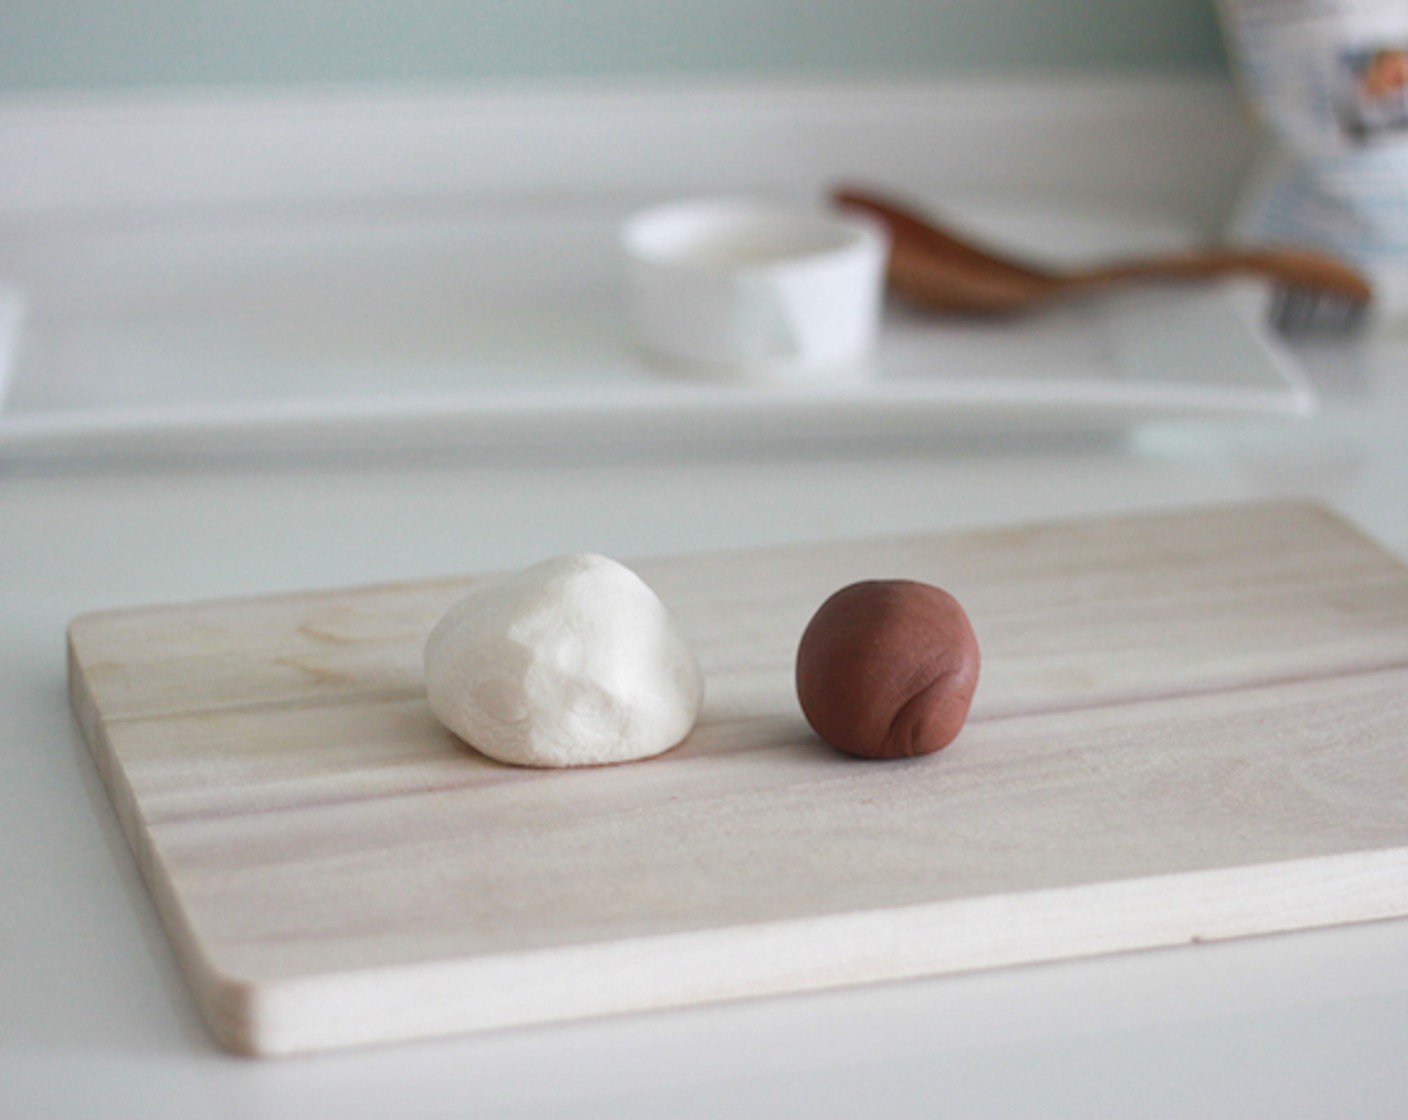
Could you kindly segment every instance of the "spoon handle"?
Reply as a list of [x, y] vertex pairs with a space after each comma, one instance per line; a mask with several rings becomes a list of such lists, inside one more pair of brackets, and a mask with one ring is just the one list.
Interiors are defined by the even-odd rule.
[[1070, 288], [1092, 288], [1139, 280], [1199, 280], [1238, 276], [1261, 277], [1299, 288], [1324, 291], [1354, 302], [1369, 302], [1372, 288], [1359, 273], [1338, 261], [1310, 251], [1287, 248], [1241, 249], [1216, 249], [1116, 262], [1072, 272], [1064, 279]]

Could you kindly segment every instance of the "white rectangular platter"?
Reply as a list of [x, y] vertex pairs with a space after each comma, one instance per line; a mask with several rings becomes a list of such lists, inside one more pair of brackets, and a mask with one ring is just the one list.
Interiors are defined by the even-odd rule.
[[[424, 702], [420, 662], [422, 639], [468, 578], [97, 613], [75, 620], [70, 635], [72, 702], [196, 996], [219, 1040], [235, 1050], [270, 1055], [1310, 927], [1408, 914], [1408, 569], [1336, 518], [1312, 506], [1259, 504], [941, 536], [856, 541], [658, 560], [635, 565], [679, 618], [705, 665], [709, 696], [698, 728], [679, 748], [648, 762], [574, 771], [524, 771], [488, 761], [438, 727]], [[868, 764], [833, 753], [810, 734], [794, 700], [791, 659], [802, 628], [822, 598], [849, 580], [881, 576], [915, 577], [948, 587], [967, 605], [984, 650], [984, 672], [969, 724], [950, 748], [922, 760]]]
[[[237, 216], [131, 223], [93, 220], [8, 244], [0, 231], [9, 276], [29, 307], [23, 329], [0, 330], [0, 457], [195, 455], [436, 448], [554, 453], [566, 448], [814, 443], [931, 443], [956, 434], [1117, 431], [1143, 420], [1181, 416], [1302, 415], [1314, 410], [1314, 392], [1261, 319], [1263, 292], [1223, 287], [1139, 290], [997, 323], [943, 319], [891, 307], [871, 367], [854, 381], [778, 386], [693, 383], [662, 375], [637, 355], [627, 332], [616, 233], [630, 206], [599, 202], [554, 208], [499, 206]], [[1047, 259], [1183, 245], [1190, 233], [1158, 215], [1048, 205], [964, 211], [982, 231]]]

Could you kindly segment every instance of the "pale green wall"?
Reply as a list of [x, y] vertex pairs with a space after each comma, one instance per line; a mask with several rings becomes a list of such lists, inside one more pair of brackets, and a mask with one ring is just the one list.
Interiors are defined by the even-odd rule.
[[0, 90], [140, 88], [179, 85], [299, 85], [380, 82], [469, 83], [515, 79], [651, 76], [673, 74], [916, 76], [1039, 68], [1217, 70], [1225, 67], [1212, 0], [214, 0], [0, 0]]

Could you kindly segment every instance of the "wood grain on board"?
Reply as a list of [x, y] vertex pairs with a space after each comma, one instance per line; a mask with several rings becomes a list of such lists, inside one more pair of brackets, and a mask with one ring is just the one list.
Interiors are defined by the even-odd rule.
[[[420, 657], [424, 636], [469, 578], [137, 609], [83, 616], [69, 632], [72, 703], [196, 995], [218, 1039], [241, 1052], [277, 1054], [1408, 914], [1408, 569], [1333, 516], [1312, 506], [1259, 504], [975, 532], [732, 552], [635, 563], [694, 641], [709, 682], [704, 717], [686, 743], [656, 760], [569, 772], [515, 769], [485, 759], [435, 724], [424, 699]], [[803, 626], [827, 593], [856, 578], [919, 578], [950, 589], [967, 607], [983, 647], [983, 674], [970, 722], [953, 746], [930, 758], [875, 764], [837, 755], [810, 735], [794, 698], [791, 661]]]

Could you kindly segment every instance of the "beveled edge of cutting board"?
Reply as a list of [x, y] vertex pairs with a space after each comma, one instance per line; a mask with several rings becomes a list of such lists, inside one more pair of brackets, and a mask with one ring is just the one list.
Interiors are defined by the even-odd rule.
[[[1329, 857], [1220, 869], [923, 905], [822, 915], [810, 919], [759, 923], [552, 949], [302, 976], [283, 981], [256, 981], [221, 973], [196, 953], [177, 950], [208, 1026], [221, 1047], [247, 1057], [288, 1057], [328, 1050], [830, 989], [1219, 941], [1403, 916], [1408, 890], [1407, 847]], [[1166, 914], [1201, 906], [1202, 921], [1169, 922]], [[1019, 906], [1023, 921], [1011, 920]]]
[[[218, 1041], [232, 1051], [252, 1055], [259, 1053], [248, 1029], [249, 1009], [257, 997], [249, 984], [221, 976], [199, 948], [199, 941], [161, 863], [160, 855], [150, 838], [134, 794], [115, 759], [106, 725], [95, 703], [77, 651], [71, 623], [66, 643], [69, 701], [141, 875], [149, 891], [180, 968], [185, 975], [204, 1019]], [[94, 612], [89, 618], [113, 612]]]

